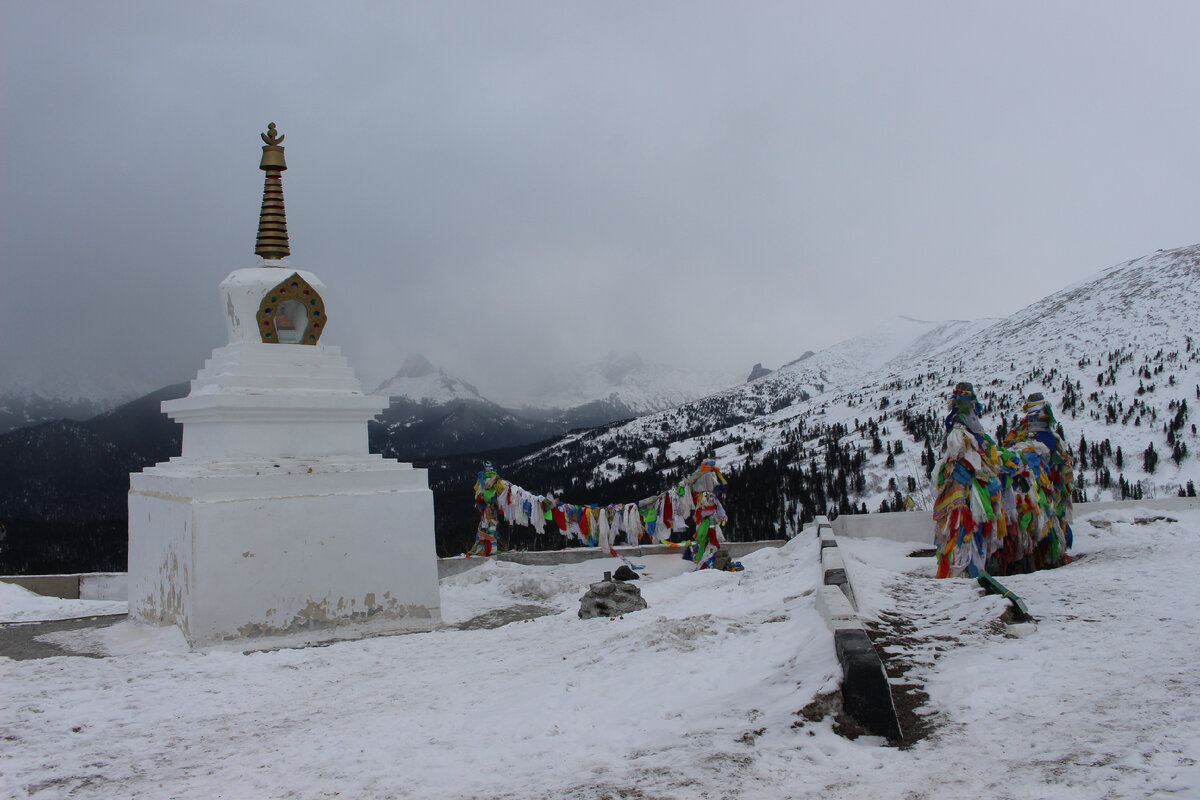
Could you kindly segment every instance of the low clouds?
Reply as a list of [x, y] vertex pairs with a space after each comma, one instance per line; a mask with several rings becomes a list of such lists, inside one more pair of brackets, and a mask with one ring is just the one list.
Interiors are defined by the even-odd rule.
[[294, 266], [315, 270], [331, 288], [331, 342], [342, 345], [364, 377], [381, 378], [417, 351], [481, 386], [507, 392], [527, 371], [628, 350], [684, 368], [773, 366], [871, 326], [881, 315], [956, 318], [1003, 315], [1109, 264], [1199, 239], [1189, 185], [1200, 170], [1193, 137], [1198, 75], [1189, 34], [1200, 20], [1190, 5], [1098, 11], [1089, 3], [1038, 6], [755, 4], [756, 5], [479, 3], [302, 5], [6, 4], [4, 15], [0, 167], [1, 389], [50, 379], [149, 388], [190, 377], [223, 338], [215, 287], [230, 270], [250, 265], [262, 186], [257, 133], [273, 120], [287, 137], [286, 195]]

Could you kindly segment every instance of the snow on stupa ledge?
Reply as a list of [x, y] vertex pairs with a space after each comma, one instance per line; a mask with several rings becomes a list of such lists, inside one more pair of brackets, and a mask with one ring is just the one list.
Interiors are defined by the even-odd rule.
[[[293, 271], [268, 266], [233, 271], [220, 285], [229, 344], [215, 351], [192, 383], [189, 396], [163, 403], [163, 412], [184, 425], [182, 457], [212, 459], [300, 457], [361, 454], [368, 453], [366, 422], [388, 406], [387, 398], [364, 395], [359, 381], [338, 347], [318, 344], [301, 346], [262, 342], [256, 318], [262, 297]], [[294, 271], [319, 293], [327, 287], [311, 272]]]

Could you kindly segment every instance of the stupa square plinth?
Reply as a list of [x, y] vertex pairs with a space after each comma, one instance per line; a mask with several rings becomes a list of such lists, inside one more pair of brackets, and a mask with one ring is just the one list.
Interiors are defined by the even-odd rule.
[[433, 506], [424, 471], [380, 458], [323, 457], [200, 461], [179, 458], [136, 474], [130, 496], [130, 615], [151, 624], [177, 625], [194, 646], [261, 638], [267, 647], [277, 641], [291, 644], [393, 632], [430, 629], [441, 623], [433, 537]]

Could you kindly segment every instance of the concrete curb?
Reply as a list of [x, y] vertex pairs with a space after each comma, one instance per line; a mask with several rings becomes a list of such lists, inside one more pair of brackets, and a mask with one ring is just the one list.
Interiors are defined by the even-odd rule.
[[[549, 551], [508, 551], [486, 557], [455, 557], [438, 559], [439, 579], [462, 573], [494, 560], [537, 566], [583, 562], [587, 560], [612, 558], [608, 552], [600, 548], [573, 547], [568, 549]], [[617, 552], [629, 558], [635, 558], [653, 555], [681, 555], [680, 548], [667, 545], [616, 546]], [[783, 546], [787, 540], [761, 540], [750, 542], [728, 542], [723, 546], [734, 560], [762, 548]]]
[[870, 734], [899, 740], [901, 734], [888, 679], [882, 663], [857, 613], [857, 604], [845, 565], [838, 549], [832, 525], [826, 517], [818, 516], [815, 521], [815, 531], [820, 540], [820, 556], [825, 579], [816, 597], [818, 607], [834, 635], [835, 652], [843, 670], [842, 694], [844, 710]]

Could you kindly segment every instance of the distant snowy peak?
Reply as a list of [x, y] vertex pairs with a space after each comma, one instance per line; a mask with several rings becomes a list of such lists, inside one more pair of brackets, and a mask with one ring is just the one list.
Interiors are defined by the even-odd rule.
[[747, 384], [767, 375], [771, 374], [774, 370], [769, 369], [764, 367], [762, 363], [758, 361], [752, 368], [746, 380]]
[[809, 351], [755, 382], [753, 387], [737, 387], [732, 393], [745, 389], [760, 397], [778, 402], [789, 396], [821, 394], [828, 390], [852, 387], [880, 372], [887, 373], [916, 360], [933, 357], [951, 350], [975, 334], [996, 324], [997, 319], [974, 320], [926, 321], [904, 316], [898, 316], [883, 322], [868, 332], [832, 345], [817, 352]]
[[[719, 372], [693, 373], [660, 364], [651, 363], [637, 355], [610, 353], [598, 362], [558, 369], [549, 369], [539, 372], [518, 396], [497, 398], [501, 404], [510, 408], [521, 407], [540, 410], [571, 409], [599, 402], [626, 408], [630, 414], [644, 414], [683, 404], [740, 383], [739, 376]], [[492, 403], [492, 399], [483, 397], [475, 386], [440, 369], [423, 356], [415, 355], [406, 359], [394, 375], [379, 385], [372, 393], [435, 405], [464, 399]]]
[[972, 337], [997, 325], [1001, 320], [994, 318], [985, 318], [973, 321], [957, 320], [937, 322], [930, 322], [911, 320], [925, 327], [924, 331], [907, 343], [894, 355], [881, 366], [889, 370], [904, 369], [913, 362], [940, 356], [957, 348]]
[[905, 316], [898, 316], [882, 323], [867, 333], [836, 344], [817, 354], [825, 360], [836, 359], [851, 365], [864, 374], [882, 369], [890, 365], [906, 363], [914, 359], [932, 356], [952, 348], [964, 339], [995, 323], [998, 320], [967, 321], [961, 320], [935, 321], [921, 320]]
[[532, 398], [524, 401], [524, 405], [535, 408], [570, 408], [598, 401], [622, 404], [635, 414], [649, 413], [683, 404], [731, 387], [741, 382], [741, 376], [718, 371], [691, 372], [646, 360], [637, 355], [610, 353], [598, 362], [555, 370], [548, 370], [531, 388]]
[[87, 398], [71, 398], [45, 397], [26, 392], [0, 392], [0, 434], [14, 429], [54, 420], [67, 419], [79, 421], [86, 420], [111, 409], [117, 404], [111, 400], [94, 400]]
[[422, 355], [414, 355], [406, 359], [396, 373], [377, 387], [371, 394], [405, 398], [415, 402], [440, 404], [462, 399], [485, 401], [474, 386], [437, 368]]
[[36, 370], [32, 372], [13, 370], [0, 373], [0, 400], [8, 402], [73, 405], [97, 408], [96, 413], [113, 408], [158, 388], [151, 382], [109, 372], [98, 376], [81, 374], [77, 371], [53, 373]]

